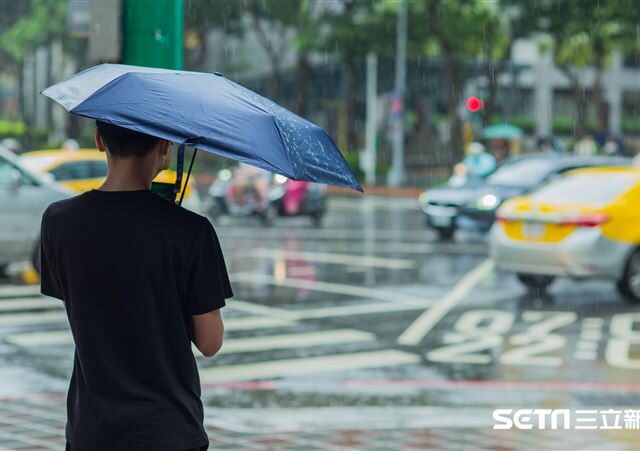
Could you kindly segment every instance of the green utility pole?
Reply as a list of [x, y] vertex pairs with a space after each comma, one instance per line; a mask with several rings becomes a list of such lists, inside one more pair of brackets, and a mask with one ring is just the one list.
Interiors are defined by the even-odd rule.
[[183, 0], [123, 0], [123, 63], [126, 64], [173, 69], [183, 69]]

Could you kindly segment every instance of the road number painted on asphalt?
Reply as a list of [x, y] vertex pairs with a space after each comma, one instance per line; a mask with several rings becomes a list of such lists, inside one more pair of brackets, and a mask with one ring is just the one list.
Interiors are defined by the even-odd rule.
[[442, 338], [448, 345], [435, 349], [427, 354], [427, 359], [434, 362], [485, 364], [491, 363], [492, 357], [484, 352], [493, 350], [502, 344], [504, 334], [509, 331], [513, 324], [514, 315], [509, 312], [494, 310], [472, 310], [464, 313], [454, 325], [455, 332], [448, 333]]
[[548, 312], [528, 311], [523, 313], [522, 319], [526, 322], [535, 322], [525, 332], [511, 336], [508, 342], [516, 347], [505, 352], [500, 358], [500, 363], [509, 365], [561, 366], [562, 358], [558, 356], [542, 355], [563, 349], [567, 342], [564, 336], [552, 332], [576, 322], [577, 316], [574, 312]]
[[640, 330], [634, 330], [634, 325], [640, 326], [640, 314], [631, 314], [627, 313], [614, 315], [611, 320], [610, 327], [610, 337], [608, 341], [605, 353], [605, 358], [608, 364], [613, 367], [628, 369], [640, 369], [640, 359], [634, 359], [630, 357], [633, 344], [640, 350]]
[[[464, 313], [454, 325], [454, 332], [446, 334], [443, 339], [447, 344], [428, 353], [426, 359], [436, 362], [481, 364], [490, 364], [493, 359], [492, 353], [504, 343], [504, 335], [513, 327], [514, 315], [509, 312], [494, 310], [472, 310]], [[558, 366], [563, 362], [560, 356], [543, 355], [563, 349], [566, 345], [566, 337], [552, 332], [576, 322], [577, 316], [574, 312], [550, 312], [528, 311], [523, 313], [522, 320], [531, 324], [524, 332], [510, 336], [508, 343], [513, 346], [500, 357], [499, 362], [506, 365]]]

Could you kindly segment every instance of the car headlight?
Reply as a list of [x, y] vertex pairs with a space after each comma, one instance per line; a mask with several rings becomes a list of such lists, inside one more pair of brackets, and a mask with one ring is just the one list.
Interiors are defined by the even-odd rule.
[[481, 210], [493, 210], [499, 205], [500, 201], [499, 197], [493, 194], [486, 194], [479, 198], [477, 202], [476, 207]]
[[426, 191], [420, 194], [418, 199], [420, 204], [424, 205], [427, 204], [428, 200], [428, 196]]

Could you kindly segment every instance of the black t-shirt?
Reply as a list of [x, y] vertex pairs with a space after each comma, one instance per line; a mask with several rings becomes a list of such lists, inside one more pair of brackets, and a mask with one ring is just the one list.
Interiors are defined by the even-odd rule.
[[68, 395], [66, 437], [73, 447], [82, 450], [178, 450], [207, 445], [208, 439], [204, 429], [199, 377], [190, 341], [193, 334], [191, 316], [222, 308], [232, 293], [220, 245], [212, 226], [206, 218], [176, 206], [147, 190], [111, 192], [94, 190], [49, 206], [42, 218], [41, 290], [43, 294], [64, 300], [76, 347], [73, 372]]

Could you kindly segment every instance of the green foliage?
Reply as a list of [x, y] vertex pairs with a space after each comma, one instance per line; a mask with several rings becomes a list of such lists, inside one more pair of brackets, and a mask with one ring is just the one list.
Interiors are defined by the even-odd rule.
[[56, 36], [62, 36], [66, 31], [65, 26], [66, 0], [26, 0], [18, 2], [3, 2], [3, 9], [7, 8], [6, 4], [22, 3], [23, 8], [28, 4], [28, 10], [22, 9], [22, 16], [14, 16], [12, 22], [7, 25], [0, 34], [0, 53], [14, 62], [21, 62], [27, 52], [40, 45], [49, 41]]
[[493, 114], [489, 120], [489, 125], [504, 123], [508, 123], [516, 126], [522, 129], [526, 133], [533, 133], [535, 129], [535, 121], [532, 117], [524, 115], [517, 115], [511, 116], [505, 119], [501, 115], [497, 114]]
[[[577, 122], [575, 117], [569, 116], [557, 116], [552, 119], [552, 130], [554, 134], [563, 135], [574, 135], [576, 132], [576, 128]], [[595, 133], [597, 130], [597, 125], [595, 119], [587, 119], [585, 122], [585, 132], [591, 133]]]
[[622, 122], [622, 129], [623, 133], [629, 134], [640, 135], [640, 119], [636, 118], [625, 118]]
[[24, 122], [20, 121], [14, 121], [0, 120], [0, 135], [2, 138], [7, 137], [14, 137], [14, 138], [22, 136], [26, 130], [26, 126]]

